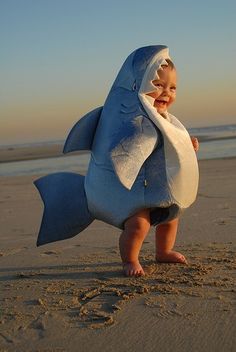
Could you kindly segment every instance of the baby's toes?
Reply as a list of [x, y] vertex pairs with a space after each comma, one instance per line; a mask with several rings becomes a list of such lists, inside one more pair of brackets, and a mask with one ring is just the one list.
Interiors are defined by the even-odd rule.
[[177, 255], [176, 256], [177, 262], [185, 264], [187, 264], [187, 260], [184, 255], [183, 255], [180, 253], [176, 253]]

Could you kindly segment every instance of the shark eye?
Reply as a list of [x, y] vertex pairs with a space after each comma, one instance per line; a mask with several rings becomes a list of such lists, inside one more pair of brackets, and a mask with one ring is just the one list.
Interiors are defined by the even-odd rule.
[[132, 90], [135, 91], [137, 87], [136, 86], [136, 80], [133, 85]]

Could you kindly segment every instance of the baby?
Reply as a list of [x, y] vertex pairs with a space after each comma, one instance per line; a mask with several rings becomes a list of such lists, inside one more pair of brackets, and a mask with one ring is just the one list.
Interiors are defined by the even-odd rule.
[[[121, 257], [123, 264], [124, 272], [126, 276], [138, 276], [145, 275], [144, 271], [139, 261], [139, 255], [143, 242], [149, 231], [150, 227], [150, 209], [143, 209], [127, 219], [124, 225], [124, 229], [120, 237], [119, 244]], [[176, 98], [176, 88], [177, 76], [174, 64], [169, 59], [167, 60], [168, 66], [162, 64], [162, 68], [157, 72], [159, 77], [152, 82], [156, 89], [155, 91], [147, 94], [154, 99], [153, 106], [164, 119], [168, 118], [166, 113], [168, 108], [173, 104]], [[172, 220], [158, 225], [155, 230], [156, 248], [156, 262], [187, 263], [186, 258], [180, 253], [173, 250], [179, 223], [179, 219], [176, 218]], [[192, 144], [195, 151], [198, 151], [199, 145], [197, 138], [191, 137]]]
[[35, 181], [44, 203], [44, 211], [37, 242], [37, 246], [70, 238], [80, 233], [96, 219], [103, 221], [122, 230], [119, 243], [125, 275], [130, 276], [144, 275], [144, 271], [139, 262], [139, 255], [142, 244], [151, 226], [156, 226], [156, 261], [161, 262], [169, 262], [186, 263], [185, 256], [173, 250], [178, 226], [178, 219], [181, 213], [195, 201], [198, 185], [198, 167], [195, 153], [198, 149], [198, 142], [196, 138], [191, 139], [187, 131], [178, 119], [168, 112], [169, 107], [176, 99], [176, 70], [169, 56], [168, 46], [160, 45], [153, 45], [137, 49], [128, 56], [121, 68], [102, 107], [97, 108], [83, 116], [74, 126], [68, 136], [64, 149], [66, 153], [78, 150], [91, 150], [91, 156], [86, 176], [68, 172], [59, 172], [45, 176]]

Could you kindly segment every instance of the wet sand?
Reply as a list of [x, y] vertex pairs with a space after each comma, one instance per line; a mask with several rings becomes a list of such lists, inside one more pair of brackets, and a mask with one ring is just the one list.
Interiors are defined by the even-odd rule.
[[236, 197], [235, 190], [236, 168], [236, 159], [226, 159], [200, 161], [200, 187], [197, 201], [185, 214], [181, 220], [176, 249], [182, 251], [188, 259], [188, 265], [170, 264], [155, 264], [154, 259], [154, 231], [151, 231], [144, 244], [141, 255], [141, 260], [147, 275], [141, 278], [125, 278], [122, 273], [118, 248], [119, 230], [109, 225], [96, 221], [81, 234], [72, 239], [36, 248], [35, 244], [40, 220], [43, 209], [40, 198], [32, 183], [38, 176], [0, 177], [1, 196], [0, 203], [0, 301], [1, 305], [0, 318], [0, 351], [149, 351], [202, 351], [234, 351], [236, 343], [235, 332], [236, 317], [235, 294], [235, 259]]
[[32, 160], [46, 158], [56, 157], [63, 156], [63, 145], [61, 144], [51, 144], [53, 145], [42, 144], [42, 145], [26, 147], [22, 146], [12, 147], [8, 146], [0, 148], [0, 163], [16, 161], [28, 160]]

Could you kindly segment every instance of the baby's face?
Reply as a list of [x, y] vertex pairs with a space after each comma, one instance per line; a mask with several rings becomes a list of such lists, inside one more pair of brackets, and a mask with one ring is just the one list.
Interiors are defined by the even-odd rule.
[[168, 66], [163, 66], [163, 70], [159, 70], [158, 73], [159, 78], [151, 82], [156, 86], [156, 90], [154, 92], [148, 93], [146, 94], [148, 95], [155, 99], [153, 104], [159, 114], [163, 114], [175, 100], [176, 96], [176, 87], [177, 77], [175, 68], [172, 68]]

